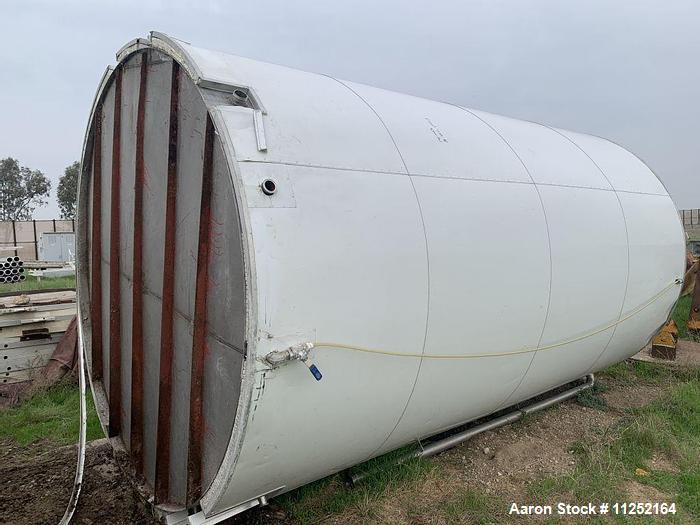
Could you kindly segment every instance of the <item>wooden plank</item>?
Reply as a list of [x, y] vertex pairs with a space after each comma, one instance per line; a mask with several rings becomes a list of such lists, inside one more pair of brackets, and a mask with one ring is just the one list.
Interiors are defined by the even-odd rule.
[[24, 261], [24, 267], [30, 269], [60, 268], [61, 268], [67, 265], [62, 262], [35, 261]]
[[49, 321], [40, 325], [3, 327], [0, 327], [0, 344], [18, 341], [26, 330], [40, 328], [47, 328], [49, 333], [65, 332], [70, 322], [70, 318], [65, 320]]
[[51, 304], [76, 302], [76, 292], [72, 290], [67, 291], [53, 292], [46, 292], [31, 294], [22, 294], [4, 297], [0, 297], [0, 308], [15, 308], [19, 306], [25, 306], [47, 304]]
[[19, 326], [24, 326], [38, 324], [53, 321], [69, 320], [75, 317], [75, 312], [70, 312], [57, 315], [53, 315], [50, 311], [45, 315], [15, 319], [5, 320], [0, 320], [0, 328], [7, 328]]
[[62, 303], [60, 304], [38, 305], [20, 306], [9, 308], [0, 309], [0, 319], [4, 319], [4, 316], [10, 316], [16, 313], [27, 312], [46, 312], [48, 311], [73, 309], [73, 312], [77, 310], [75, 303]]

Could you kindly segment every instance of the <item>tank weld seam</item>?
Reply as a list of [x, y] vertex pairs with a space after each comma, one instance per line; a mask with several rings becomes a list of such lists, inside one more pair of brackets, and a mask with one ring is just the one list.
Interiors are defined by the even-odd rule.
[[[513, 153], [520, 163], [530, 179], [531, 179], [538, 197], [543, 215], [547, 237], [548, 254], [549, 264], [549, 281], [547, 303], [542, 328], [537, 343], [537, 347], [539, 348], [543, 339], [549, 317], [552, 300], [553, 268], [551, 235], [549, 223], [546, 210], [542, 196], [538, 186], [527, 166], [516, 150], [495, 127], [467, 108], [456, 106], [479, 120], [496, 134]], [[504, 399], [499, 405], [499, 408], [507, 405], [509, 401], [522, 384], [530, 371], [536, 355], [536, 350], [535, 350], [525, 371], [517, 385]]]
[[[426, 289], [426, 310], [424, 334], [421, 352], [421, 356], [425, 355], [430, 316], [431, 294], [430, 281], [431, 283], [429, 247], [424, 215], [418, 194], [411, 174], [404, 158], [396, 141], [387, 125], [379, 114], [367, 100], [345, 83], [330, 76], [360, 99], [374, 114], [386, 131], [403, 165], [411, 186], [417, 205], [423, 233], [426, 258], [426, 268], [427, 272]], [[417, 368], [413, 384], [410, 392], [406, 400], [404, 407], [395, 424], [382, 443], [368, 456], [371, 457], [386, 444], [398, 427], [404, 416], [409, 406], [416, 388], [423, 362], [421, 358]]]
[[326, 169], [341, 171], [347, 171], [363, 173], [371, 173], [391, 175], [427, 178], [459, 180], [478, 182], [489, 182], [507, 184], [515, 184], [583, 189], [599, 191], [646, 195], [662, 196], [666, 197], [667, 195], [659, 193], [625, 190], [566, 184], [550, 183], [508, 179], [499, 179], [456, 176], [411, 172], [407, 173], [398, 171], [327, 165], [319, 164], [303, 163], [269, 160], [246, 159], [238, 158], [237, 161], [241, 163], [256, 164], [265, 164], [307, 168]]
[[[630, 256], [629, 233], [625, 211], [618, 193], [611, 181], [604, 171], [594, 159], [574, 140], [558, 130], [549, 126], [545, 126], [572, 143], [577, 148], [592, 162], [611, 187], [618, 203], [622, 215], [626, 241], [627, 261], [627, 271], [624, 291], [619, 314], [619, 319], [622, 315], [629, 290], [630, 264]], [[617, 326], [615, 326], [608, 341], [587, 372], [588, 373], [594, 368], [606, 352], [612, 341], [616, 332]]]
[[[245, 349], [237, 346], [225, 340], [222, 335], [221, 335], [210, 329], [207, 334], [218, 342], [226, 347], [231, 349], [243, 356], [245, 355]], [[187, 322], [191, 325], [193, 322], [193, 317], [188, 315], [175, 305], [173, 311], [176, 317]], [[161, 295], [146, 285], [144, 283], [143, 288], [144, 294], [157, 300], [162, 301]], [[120, 271], [120, 276], [129, 284], [133, 285], [133, 278], [124, 271]], [[101, 260], [106, 266], [109, 266], [109, 261], [102, 257]]]
[[677, 278], [649, 299], [619, 319], [579, 336], [543, 346], [538, 344], [537, 347], [510, 351], [473, 354], [423, 354], [399, 352], [369, 348], [334, 342], [313, 342], [313, 348], [329, 348], [351, 350], [366, 353], [384, 355], [395, 357], [406, 357], [432, 359], [463, 359], [493, 357], [497, 357], [531, 353], [539, 351], [560, 348], [579, 341], [587, 339], [619, 325], [638, 314], [661, 298], [669, 290], [683, 282], [681, 278]]

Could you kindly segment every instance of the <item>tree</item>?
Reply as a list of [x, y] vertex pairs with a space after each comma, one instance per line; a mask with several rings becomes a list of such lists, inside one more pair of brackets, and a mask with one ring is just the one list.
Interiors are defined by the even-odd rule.
[[20, 166], [16, 159], [8, 157], [0, 161], [0, 220], [30, 220], [34, 209], [39, 206], [46, 204], [46, 199], [49, 195], [51, 184], [50, 180], [39, 170], [33, 170], [24, 166]]
[[80, 163], [77, 161], [65, 168], [64, 174], [60, 179], [57, 191], [57, 197], [62, 219], [74, 219], [76, 210], [78, 180], [80, 169]]

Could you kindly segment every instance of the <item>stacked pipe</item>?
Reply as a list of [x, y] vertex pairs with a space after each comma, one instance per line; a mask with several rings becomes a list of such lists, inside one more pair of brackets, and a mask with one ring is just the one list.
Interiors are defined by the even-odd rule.
[[2, 262], [0, 266], [0, 284], [4, 283], [9, 284], [26, 280], [24, 265], [23, 261], [17, 256], [12, 256], [10, 257], [6, 257]]

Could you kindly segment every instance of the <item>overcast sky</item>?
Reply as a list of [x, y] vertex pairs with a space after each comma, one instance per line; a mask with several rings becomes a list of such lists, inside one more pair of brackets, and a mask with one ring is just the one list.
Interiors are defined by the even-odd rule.
[[97, 85], [106, 65], [114, 63], [114, 53], [126, 42], [156, 29], [197, 45], [399, 91], [606, 137], [634, 151], [661, 177], [680, 209], [700, 206], [700, 0], [583, 0], [321, 1], [155, 1], [3, 0], [0, 4], [0, 157], [13, 156], [25, 165], [45, 172], [54, 182], [50, 206], [36, 212], [36, 218], [58, 218], [54, 189], [65, 167], [79, 158], [88, 114]]

